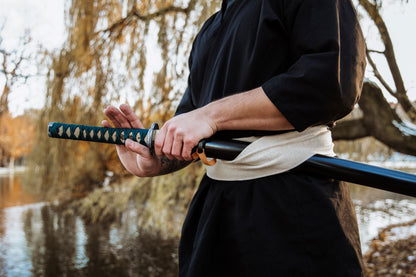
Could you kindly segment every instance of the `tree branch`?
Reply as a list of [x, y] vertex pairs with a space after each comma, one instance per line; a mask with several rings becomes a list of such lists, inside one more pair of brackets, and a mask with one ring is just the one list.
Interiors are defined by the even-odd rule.
[[412, 103], [408, 98], [403, 79], [395, 57], [394, 49], [392, 41], [386, 25], [384, 21], [379, 12], [380, 7], [377, 3], [373, 4], [368, 0], [359, 0], [359, 4], [364, 8], [377, 27], [381, 38], [385, 47], [384, 55], [386, 59], [395, 84], [396, 90], [395, 95], [394, 95], [404, 110], [409, 116], [413, 122], [416, 122], [416, 109]]
[[385, 55], [385, 51], [373, 50], [367, 48], [367, 53], [370, 52], [371, 53], [375, 53]]
[[398, 66], [396, 60], [392, 41], [386, 25], [384, 21], [379, 12], [379, 5], [373, 4], [368, 0], [359, 0], [360, 5], [366, 10], [370, 17], [373, 21], [378, 29], [385, 48], [384, 54], [387, 60], [390, 70], [392, 74], [397, 91], [398, 94], [402, 94], [406, 92], [403, 80]]
[[371, 136], [398, 152], [411, 155], [416, 155], [416, 129], [402, 120], [384, 97], [380, 89], [375, 83], [369, 82], [365, 82], [363, 88], [362, 94], [359, 103], [360, 108], [363, 113], [363, 118], [346, 121], [342, 121], [336, 125], [333, 131], [333, 137], [335, 140], [360, 138], [366, 135]]
[[108, 32], [111, 33], [123, 26], [127, 25], [134, 19], [132, 18], [136, 18], [142, 21], [148, 21], [164, 15], [170, 13], [181, 13], [188, 14], [190, 10], [188, 5], [188, 7], [187, 8], [179, 7], [172, 5], [165, 7], [158, 10], [152, 13], [146, 14], [141, 14], [134, 8], [128, 13], [126, 17], [122, 18], [107, 28], [96, 33], [104, 33]]
[[[378, 70], [377, 66], [371, 56], [370, 53], [370, 49], [369, 51], [367, 47], [366, 53], [367, 51], [367, 58], [369, 63], [373, 69], [373, 72], [375, 76], [381, 83], [384, 87], [392, 96], [396, 97], [396, 93], [388, 84], [382, 76]], [[371, 51], [371, 52], [375, 52], [373, 51]]]
[[25, 83], [30, 76], [31, 78], [30, 74], [23, 74], [21, 68], [25, 65], [21, 63], [24, 61], [30, 60], [30, 56], [26, 56], [25, 53], [26, 48], [31, 41], [30, 37], [28, 38], [21, 38], [22, 43], [21, 44], [21, 48], [8, 51], [4, 49], [0, 49], [0, 55], [2, 55], [2, 60], [0, 72], [3, 76], [5, 80], [3, 89], [0, 95], [0, 116], [8, 111], [8, 98], [12, 88], [16, 82], [23, 79]]
[[366, 137], [370, 135], [366, 128], [362, 119], [363, 118], [358, 119], [342, 120], [335, 125], [334, 130], [332, 134], [333, 140], [354, 140]]

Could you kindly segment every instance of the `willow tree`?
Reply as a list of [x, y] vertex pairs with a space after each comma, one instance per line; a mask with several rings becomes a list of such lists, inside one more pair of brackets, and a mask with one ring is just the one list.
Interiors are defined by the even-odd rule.
[[[10, 133], [10, 128], [17, 128], [10, 125], [5, 126], [4, 122], [10, 121], [11, 117], [9, 109], [9, 98], [14, 88], [21, 84], [26, 83], [28, 79], [32, 77], [32, 73], [28, 66], [34, 61], [28, 50], [32, 47], [30, 34], [27, 30], [14, 47], [5, 45], [2, 34], [1, 34], [5, 25], [0, 26], [0, 122], [4, 123], [0, 123], [0, 166], [7, 166], [7, 160], [12, 160], [12, 164], [14, 159], [9, 147], [9, 144], [3, 143], [5, 139]], [[7, 128], [8, 132], [5, 131]]]
[[0, 26], [0, 81], [1, 85], [0, 100], [0, 117], [5, 114], [9, 114], [9, 97], [14, 87], [20, 83], [25, 83], [32, 75], [29, 71], [28, 66], [33, 60], [27, 50], [32, 46], [30, 33], [27, 30], [14, 49], [8, 49], [3, 43], [3, 38], [1, 34], [4, 26]]
[[[376, 28], [382, 47], [381, 49], [376, 49], [367, 41], [367, 59], [369, 67], [372, 71], [371, 76], [367, 76], [373, 81], [367, 80], [364, 84], [362, 95], [358, 105], [361, 112], [361, 116], [343, 121], [338, 124], [334, 130], [333, 137], [337, 140], [356, 140], [361, 138], [370, 137], [374, 138], [395, 151], [411, 155], [416, 155], [416, 106], [409, 98], [399, 65], [398, 65], [392, 39], [387, 25], [382, 15], [385, 1], [379, 0], [357, 0], [358, 6], [363, 16], [368, 18]], [[382, 73], [374, 58], [376, 55], [382, 57], [386, 62], [388, 69], [388, 73]], [[392, 106], [387, 100], [386, 95], [393, 97], [397, 102]], [[407, 3], [408, 1], [401, 0], [401, 1], [390, 2], [389, 5]]]
[[[195, 0], [156, 0], [152, 1], [122, 0], [69, 0], [65, 10], [67, 39], [60, 51], [47, 55], [49, 67], [45, 108], [39, 121], [37, 142], [32, 157], [33, 164], [31, 174], [33, 182], [47, 187], [51, 184], [58, 185], [59, 191], [74, 193], [88, 191], [102, 182], [107, 171], [122, 172], [120, 163], [116, 162], [114, 147], [102, 145], [47, 139], [44, 129], [49, 121], [57, 121], [99, 125], [103, 117], [102, 110], [106, 105], [127, 102], [135, 108], [145, 125], [149, 126], [152, 121], [163, 121], [170, 118], [186, 86], [187, 68], [187, 60], [193, 39], [205, 19], [219, 8], [220, 0], [209, 1]], [[381, 88], [373, 82], [366, 82], [363, 91], [359, 106], [364, 116], [340, 122], [334, 130], [334, 139], [354, 139], [371, 136], [400, 152], [416, 155], [415, 136], [411, 127], [388, 103]], [[381, 15], [382, 0], [356, 0], [357, 5], [364, 14], [373, 21], [378, 30], [385, 49], [377, 50], [368, 48], [367, 53], [369, 64], [373, 68], [374, 76], [382, 87], [395, 98], [410, 122], [415, 122], [415, 108], [409, 99], [395, 59], [393, 47], [388, 30]], [[393, 77], [394, 85], [388, 85], [371, 57], [376, 54], [385, 56]]]
[[175, 1], [170, 0], [136, 1], [132, 0], [68, 0], [65, 11], [67, 39], [59, 52], [47, 55], [49, 63], [46, 102], [38, 127], [37, 147], [32, 155], [32, 181], [46, 189], [52, 184], [60, 191], [66, 194], [88, 191], [103, 181], [106, 171], [121, 172], [119, 163], [113, 162], [116, 158], [114, 147], [102, 145], [70, 142], [47, 139], [44, 131], [49, 121], [55, 121], [99, 125], [104, 116], [102, 111], [107, 105], [127, 102], [134, 107], [146, 126], [153, 121], [163, 122], [172, 115], [178, 101], [186, 87], [187, 61], [193, 38], [206, 18], [218, 8], [220, 1], [184, 0]]

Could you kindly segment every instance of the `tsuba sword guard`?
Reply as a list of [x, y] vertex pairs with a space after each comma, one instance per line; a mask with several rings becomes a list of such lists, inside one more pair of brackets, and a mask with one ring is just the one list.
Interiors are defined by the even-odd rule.
[[159, 126], [157, 123], [153, 123], [148, 131], [148, 132], [144, 140], [146, 145], [150, 150], [153, 155], [154, 153], [154, 144], [157, 132], [159, 130]]

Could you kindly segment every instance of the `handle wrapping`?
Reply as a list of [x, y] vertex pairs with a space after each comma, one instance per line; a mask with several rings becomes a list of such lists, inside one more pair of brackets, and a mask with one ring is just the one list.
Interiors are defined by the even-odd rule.
[[147, 146], [146, 142], [145, 142], [148, 131], [147, 129], [139, 129], [117, 128], [98, 127], [81, 125], [70, 124], [51, 122], [48, 127], [48, 133], [49, 137], [65, 139], [79, 140], [124, 145], [126, 139], [128, 138]]

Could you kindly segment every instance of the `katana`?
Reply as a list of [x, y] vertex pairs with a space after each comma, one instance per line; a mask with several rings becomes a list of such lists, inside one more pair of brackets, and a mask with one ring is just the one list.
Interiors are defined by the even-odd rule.
[[[292, 171], [297, 171], [306, 172], [310, 174], [319, 175], [338, 180], [344, 181], [406, 195], [416, 197], [416, 175], [404, 172], [338, 158], [319, 155], [314, 155]], [[51, 122], [48, 127], [48, 136], [56, 138], [87, 141], [124, 145], [126, 139], [131, 139], [148, 147], [152, 150], [154, 147], [154, 141], [157, 133], [158, 127], [156, 123], [149, 129], [110, 128], [60, 123]], [[225, 160], [234, 160], [250, 143], [236, 140], [205, 139], [200, 141], [193, 151], [197, 153], [204, 153], [207, 157]]]

